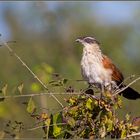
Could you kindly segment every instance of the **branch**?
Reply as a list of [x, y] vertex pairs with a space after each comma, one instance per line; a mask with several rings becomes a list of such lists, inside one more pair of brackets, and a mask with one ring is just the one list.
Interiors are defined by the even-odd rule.
[[6, 96], [0, 96], [0, 99], [6, 98], [4, 99], [11, 98], [17, 98], [30, 97], [38, 96], [47, 95], [51, 96], [54, 95], [79, 95], [83, 93], [39, 93], [37, 94], [24, 94], [20, 95]]
[[[27, 65], [20, 57], [16, 54], [6, 42], [2, 42], [3, 46], [5, 46], [9, 51], [11, 53], [17, 58], [17, 60], [21, 62], [22, 64], [30, 73], [43, 87], [44, 88], [46, 88], [44, 89], [48, 91], [48, 88], [47, 87], [39, 78]], [[64, 107], [60, 101], [58, 100], [56, 96], [50, 94], [50, 96], [52, 96], [59, 104], [62, 108]]]
[[126, 139], [127, 138], [128, 138], [136, 136], [140, 136], [140, 132], [136, 133], [134, 133], [130, 135], [127, 135]]
[[129, 80], [130, 79], [134, 78], [136, 76], [134, 75], [130, 75], [130, 76], [124, 79], [118, 86], [118, 88], [125, 82]]
[[140, 80], [140, 77], [139, 77], [130, 83], [125, 87], [121, 89], [117, 92], [114, 94], [112, 95], [115, 96], [120, 93], [126, 89], [139, 80]]
[[[46, 126], [47, 128], [48, 125], [43, 125], [44, 126], [39, 126], [32, 128], [26, 130], [30, 130], [30, 131], [38, 129]], [[52, 124], [50, 125], [48, 126], [60, 125], [66, 125], [68, 123], [58, 123], [56, 124]]]

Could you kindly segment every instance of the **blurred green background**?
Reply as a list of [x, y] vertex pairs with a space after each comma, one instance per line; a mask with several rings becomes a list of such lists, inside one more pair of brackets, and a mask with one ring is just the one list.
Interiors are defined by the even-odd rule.
[[[44, 2], [21, 2], [0, 2], [0, 26], [1, 40], [7, 41], [14, 40], [18, 42], [15, 44], [9, 44], [12, 48], [28, 65], [34, 72], [37, 72], [36, 68], [46, 63], [52, 68], [54, 72], [58, 73], [64, 77], [72, 80], [81, 79], [80, 68], [80, 62], [82, 51], [82, 47], [74, 41], [80, 36], [91, 36], [96, 37], [99, 42], [101, 42], [103, 52], [108, 55], [123, 73], [125, 78], [133, 74], [137, 77], [140, 75], [140, 8], [140, 2], [88, 2], [60, 2], [56, 1]], [[19, 85], [22, 81], [24, 84], [24, 94], [32, 93], [32, 83], [36, 81], [24, 67], [17, 61], [15, 57], [11, 56], [6, 48], [2, 47], [0, 49], [0, 83], [1, 89], [6, 82], [8, 85], [8, 95], [13, 95], [15, 90], [15, 86]], [[30, 117], [26, 111], [26, 107], [21, 103], [26, 100], [27, 102], [28, 98], [23, 98], [21, 99], [7, 99], [3, 102], [0, 102], [0, 128], [2, 131], [5, 127], [5, 123], [9, 120], [13, 120], [23, 121], [26, 127], [32, 127], [34, 122]], [[129, 101], [123, 98], [124, 102], [123, 108], [120, 112], [120, 116], [123, 117], [123, 113], [131, 112], [133, 116], [140, 116], [140, 101]], [[44, 97], [36, 97], [36, 103], [41, 106], [49, 108], [54, 107], [58, 108], [56, 101], [50, 97], [42, 96]], [[42, 137], [42, 130], [35, 130], [33, 131], [26, 131], [19, 136], [21, 137]], [[140, 92], [140, 82], [138, 82], [131, 86]], [[44, 78], [44, 75], [40, 71], [39, 76]], [[73, 82], [73, 86], [77, 86], [78, 83]], [[83, 88], [80, 84], [79, 87]], [[62, 94], [61, 99], [63, 100]]]

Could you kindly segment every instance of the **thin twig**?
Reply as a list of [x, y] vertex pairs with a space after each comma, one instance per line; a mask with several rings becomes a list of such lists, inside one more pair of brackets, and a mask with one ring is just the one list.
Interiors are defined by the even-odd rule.
[[[47, 128], [48, 125], [43, 125], [44, 126], [39, 126], [32, 128], [26, 130], [30, 130], [30, 131], [38, 129], [46, 126]], [[52, 124], [50, 125], [48, 126], [60, 125], [66, 125], [68, 123], [58, 123], [56, 124]]]
[[136, 133], [134, 133], [130, 135], [127, 135], [126, 139], [127, 138], [128, 138], [136, 136], [140, 136], [140, 132]]
[[124, 79], [118, 86], [118, 89], [122, 84], [123, 86], [123, 83], [129, 80], [130, 79], [131, 79], [135, 77], [135, 75], [130, 75], [130, 76]]
[[94, 99], [98, 101], [99, 99], [99, 98], [93, 95], [85, 94], [87, 97]]
[[50, 95], [48, 96], [53, 95], [79, 95], [83, 93], [40, 93], [36, 94], [28, 94], [16, 95], [10, 96], [12, 95], [8, 96], [0, 96], [0, 99], [6, 98], [4, 99], [11, 98], [17, 98], [30, 97], [39, 96], [46, 95]]
[[139, 80], [140, 80], [140, 77], [137, 78], [130, 83], [125, 87], [121, 89], [117, 92], [114, 94], [112, 95], [115, 96], [120, 93], [126, 89]]
[[[38, 78], [38, 77], [27, 65], [20, 57], [16, 54], [6, 42], [2, 42], [3, 46], [5, 46], [9, 51], [11, 53], [19, 60], [22, 64], [30, 73], [31, 74], [32, 74], [35, 79], [45, 88], [45, 90], [49, 91], [48, 90], [47, 86]], [[50, 96], [51, 96], [60, 104], [62, 108], [64, 107], [61, 102], [56, 98], [58, 97], [54, 97], [56, 96], [50, 94]]]

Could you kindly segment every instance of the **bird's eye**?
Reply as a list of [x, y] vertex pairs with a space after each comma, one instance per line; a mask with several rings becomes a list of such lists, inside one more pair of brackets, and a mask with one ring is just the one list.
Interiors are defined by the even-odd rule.
[[94, 39], [92, 38], [85, 38], [84, 41], [88, 43], [94, 43]]

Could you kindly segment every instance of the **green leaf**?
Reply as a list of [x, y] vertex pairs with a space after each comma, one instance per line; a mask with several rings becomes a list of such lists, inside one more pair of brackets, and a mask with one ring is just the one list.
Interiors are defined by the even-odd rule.
[[22, 82], [18, 87], [19, 93], [22, 94], [23, 88], [24, 86]]
[[75, 99], [71, 98], [70, 97], [69, 102], [71, 105], [74, 105], [75, 101]]
[[71, 115], [76, 115], [78, 112], [78, 106], [75, 106], [73, 107], [69, 110], [69, 112]]
[[2, 88], [2, 92], [4, 95], [5, 96], [6, 96], [8, 85], [6, 83]]
[[121, 139], [122, 139], [126, 138], [127, 132], [125, 129], [122, 129], [121, 135]]
[[35, 92], [39, 92], [41, 89], [40, 85], [37, 83], [32, 83], [31, 88], [32, 91]]
[[51, 66], [45, 63], [42, 63], [42, 67], [44, 67], [45, 71], [50, 74], [52, 74], [54, 70]]
[[28, 114], [29, 113], [33, 113], [36, 107], [35, 108], [35, 104], [31, 96], [28, 102], [27, 109]]
[[86, 103], [86, 107], [90, 110], [93, 110], [93, 101], [89, 98]]
[[108, 119], [106, 124], [107, 126], [107, 132], [108, 132], [112, 131], [113, 127], [113, 121], [109, 119]]
[[[62, 130], [63, 126], [59, 124], [63, 123], [62, 122], [62, 113], [58, 113], [54, 115], [53, 116], [53, 133], [54, 137], [58, 137], [59, 135], [59, 139], [61, 137], [63, 137], [64, 133], [63, 135]], [[60, 125], [57, 125], [58, 124]]]

